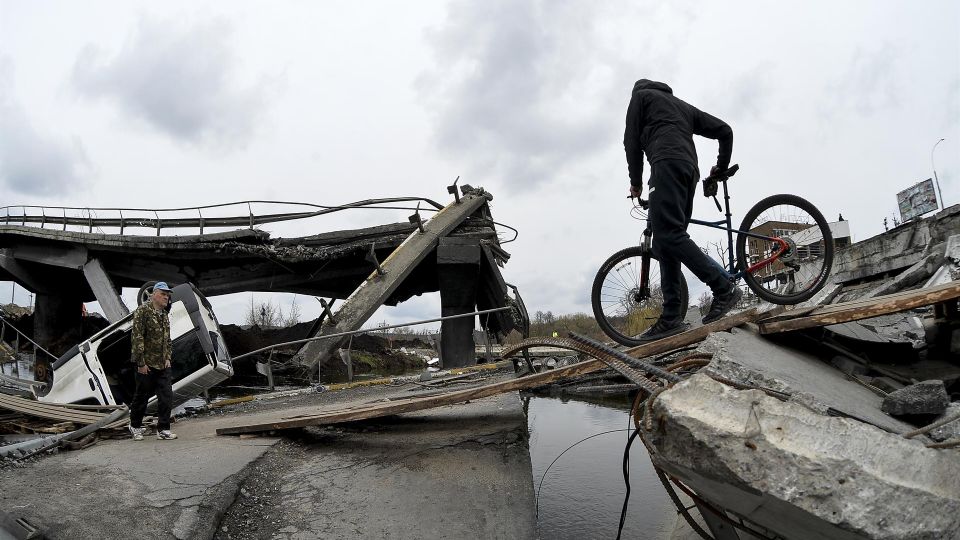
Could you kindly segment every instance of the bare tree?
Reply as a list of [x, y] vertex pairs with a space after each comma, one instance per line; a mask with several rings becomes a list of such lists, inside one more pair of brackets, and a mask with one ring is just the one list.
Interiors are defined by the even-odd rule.
[[246, 325], [255, 325], [261, 328], [275, 328], [281, 325], [284, 321], [282, 310], [271, 301], [257, 303], [251, 297], [250, 307], [245, 318]]
[[699, 311], [701, 315], [705, 315], [709, 311], [710, 305], [712, 301], [712, 295], [710, 291], [704, 291], [700, 296], [697, 303]]
[[301, 314], [302, 314], [300, 306], [297, 302], [296, 296], [294, 296], [289, 310], [285, 317], [282, 317], [284, 326], [291, 326], [295, 325], [300, 322]]

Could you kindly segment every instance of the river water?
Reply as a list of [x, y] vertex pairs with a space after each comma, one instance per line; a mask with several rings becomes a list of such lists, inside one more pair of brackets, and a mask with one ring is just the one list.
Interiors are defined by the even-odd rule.
[[[616, 537], [625, 491], [622, 473], [622, 459], [629, 431], [621, 431], [598, 436], [581, 443], [565, 453], [549, 470], [545, 479], [544, 472], [553, 460], [572, 444], [591, 435], [605, 431], [627, 429], [630, 404], [627, 400], [606, 400], [596, 403], [549, 397], [525, 397], [530, 437], [529, 443], [535, 491], [543, 478], [539, 499], [539, 523], [541, 539], [612, 539]], [[635, 440], [630, 453], [630, 471], [631, 493], [622, 539], [660, 540], [668, 538], [676, 521], [676, 510], [656, 476], [645, 448], [639, 440]]]

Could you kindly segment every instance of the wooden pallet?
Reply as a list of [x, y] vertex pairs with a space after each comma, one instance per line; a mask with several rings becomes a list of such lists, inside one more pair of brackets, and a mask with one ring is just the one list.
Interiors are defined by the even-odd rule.
[[811, 308], [788, 310], [779, 315], [762, 319], [758, 324], [762, 334], [771, 334], [854, 321], [940, 303], [960, 298], [960, 282], [955, 281], [943, 285], [870, 298]]

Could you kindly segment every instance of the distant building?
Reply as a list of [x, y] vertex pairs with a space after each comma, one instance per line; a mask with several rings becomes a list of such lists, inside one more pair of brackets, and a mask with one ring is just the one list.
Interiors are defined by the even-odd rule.
[[[799, 223], [779, 221], [768, 221], [750, 230], [750, 232], [762, 235], [788, 238], [796, 244], [800, 263], [813, 260], [822, 256], [824, 249], [824, 242], [822, 237], [816, 229], [810, 223]], [[829, 224], [835, 250], [851, 244], [849, 221], [841, 220]], [[770, 256], [768, 249], [769, 243], [759, 239], [747, 238], [747, 264], [752, 265]], [[784, 271], [785, 267], [781, 262], [775, 262], [760, 271], [760, 275], [764, 277], [765, 281], [780, 276], [785, 283]]]

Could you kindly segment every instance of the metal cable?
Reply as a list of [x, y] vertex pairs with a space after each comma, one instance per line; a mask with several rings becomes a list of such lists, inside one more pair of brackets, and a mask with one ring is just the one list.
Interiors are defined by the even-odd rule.
[[[286, 342], [279, 343], [271, 345], [230, 358], [233, 361], [243, 358], [268, 350], [285, 346], [293, 345], [326, 339], [349, 336], [370, 332], [369, 328], [337, 333]], [[377, 327], [377, 331], [408, 326], [412, 326], [466, 317], [471, 317], [484, 314], [509, 310], [514, 309], [508, 305], [507, 307], [496, 308], [424, 320]]]

